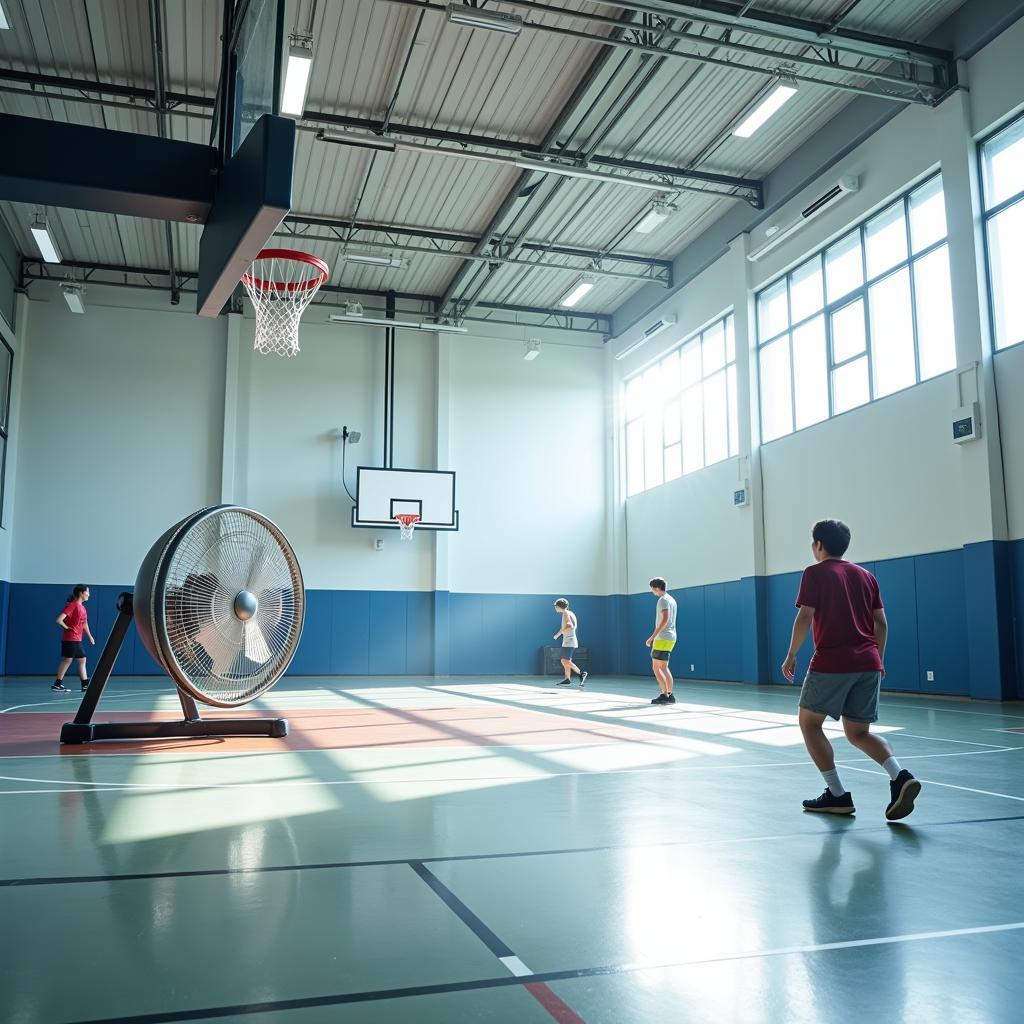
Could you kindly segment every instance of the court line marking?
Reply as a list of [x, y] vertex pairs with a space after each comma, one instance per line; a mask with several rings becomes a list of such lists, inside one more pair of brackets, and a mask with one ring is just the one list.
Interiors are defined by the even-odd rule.
[[[271, 781], [247, 783], [159, 783], [91, 782], [76, 780], [41, 779], [0, 775], [0, 781], [32, 783], [76, 788], [18, 790], [0, 790], [0, 796], [39, 793], [162, 792], [215, 790], [226, 789], [235, 790], [324, 787], [351, 785], [424, 785], [448, 782], [475, 782], [542, 781], [553, 778], [618, 774], [644, 774], [662, 772], [757, 769], [793, 767], [808, 767], [810, 760], [753, 764], [721, 764], [681, 765], [668, 763], [660, 766], [585, 771], [552, 772], [524, 775], [462, 776], [431, 778], [319, 780], [315, 779]], [[1024, 750], [1024, 745], [992, 749], [902, 756], [900, 761], [954, 757], [975, 756]], [[852, 765], [838, 758], [835, 764], [852, 770], [869, 771]], [[514, 747], [487, 747], [488, 750], [519, 749]], [[388, 771], [387, 765], [375, 770]]]
[[353, 993], [348, 993], [235, 1005], [97, 1019], [78, 1024], [165, 1024], [209, 1018], [242, 1016], [298, 1009], [517, 986], [554, 982], [735, 961], [808, 954], [882, 945], [889, 945], [1024, 930], [1024, 921], [1001, 924], [888, 936], [831, 943], [801, 945], [658, 963], [633, 963], [537, 973], [523, 978], [512, 976]]
[[[4, 714], [24, 708], [33, 707], [49, 707], [55, 704], [75, 700], [81, 705], [83, 691], [78, 691], [77, 696], [57, 697], [53, 698], [49, 701], [16, 705], [5, 708], [0, 708], [0, 714]], [[103, 700], [120, 699], [142, 695], [152, 695], [154, 691], [136, 691], [134, 692], [105, 695]], [[166, 696], [162, 692], [159, 696]]]
[[439, 878], [420, 861], [410, 861], [409, 866], [431, 889], [454, 914], [459, 918], [514, 977], [530, 978], [530, 983], [524, 986], [529, 993], [558, 1024], [585, 1024], [584, 1020], [546, 984], [536, 979], [536, 973], [529, 969], [513, 952], [509, 946], [495, 934], [478, 915]]
[[532, 970], [526, 966], [519, 957], [513, 955], [511, 956], [499, 957], [500, 962], [508, 969], [511, 974], [517, 977], [525, 977], [534, 974]]
[[[983, 795], [998, 797], [1024, 803], [1024, 797], [951, 784], [922, 778], [918, 780], [926, 784]], [[845, 769], [876, 775], [885, 775], [885, 773], [861, 767], [846, 765]]]
[[[80, 884], [265, 874], [326, 870], [345, 870], [366, 867], [408, 866], [415, 861], [424, 865], [604, 853], [671, 848], [694, 848], [822, 837], [828, 834], [898, 834], [905, 825], [887, 823], [879, 825], [854, 828], [839, 824], [824, 830], [820, 828], [780, 834], [694, 840], [680, 840], [641, 844], [610, 844], [586, 847], [488, 853], [440, 855], [411, 858], [393, 858], [236, 868], [214, 868], [173, 871], [71, 876], [48, 876], [0, 879], [0, 888], [17, 888], [50, 885]], [[924, 823], [921, 828], [948, 828], [980, 824], [997, 824], [1024, 821], [1024, 814], [961, 819]]]

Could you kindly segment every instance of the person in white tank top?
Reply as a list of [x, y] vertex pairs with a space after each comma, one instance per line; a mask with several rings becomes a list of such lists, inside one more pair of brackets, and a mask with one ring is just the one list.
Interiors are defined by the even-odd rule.
[[562, 639], [562, 655], [561, 662], [564, 672], [564, 679], [557, 684], [563, 686], [571, 685], [573, 672], [580, 676], [580, 689], [584, 687], [588, 674], [573, 663], [573, 652], [579, 646], [577, 634], [578, 622], [577, 616], [570, 610], [568, 600], [559, 598], [554, 605], [554, 610], [562, 616], [562, 627], [554, 636], [555, 640]]

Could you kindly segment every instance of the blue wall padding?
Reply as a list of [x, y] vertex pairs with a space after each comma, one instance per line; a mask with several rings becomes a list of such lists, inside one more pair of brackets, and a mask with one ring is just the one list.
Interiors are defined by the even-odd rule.
[[903, 558], [881, 561], [875, 564], [875, 574], [879, 582], [890, 630], [885, 659], [887, 675], [884, 685], [888, 688], [906, 691], [921, 690], [921, 675], [919, 667], [919, 652], [915, 558]]
[[[580, 620], [580, 642], [589, 648], [591, 672], [650, 676], [650, 653], [643, 643], [654, 626], [656, 601], [650, 593], [604, 596], [471, 594], [467, 593], [309, 590], [304, 632], [290, 672], [303, 675], [536, 675], [542, 671], [542, 651], [560, 624], [552, 606], [557, 596], [567, 596]], [[958, 550], [864, 563], [879, 579], [890, 624], [886, 687], [893, 690], [961, 694], [990, 699], [1012, 699], [1024, 696], [1024, 540], [1010, 543], [978, 543]], [[679, 606], [678, 641], [671, 663], [677, 678], [783, 683], [780, 667], [788, 648], [800, 573], [787, 573], [673, 590]], [[63, 585], [0, 582], [0, 663], [7, 675], [50, 675], [58, 665], [60, 633], [54, 623], [70, 587]], [[99, 644], [89, 652], [93, 666], [116, 616], [115, 601], [123, 586], [93, 586], [89, 622]], [[115, 670], [125, 674], [158, 674], [160, 670], [131, 629]], [[798, 680], [805, 672], [812, 650], [807, 642], [798, 660]]]
[[[939, 693], [970, 693], [963, 555], [961, 551], [950, 551], [915, 557], [915, 573], [921, 691]], [[933, 682], [924, 678], [929, 670], [936, 674]]]

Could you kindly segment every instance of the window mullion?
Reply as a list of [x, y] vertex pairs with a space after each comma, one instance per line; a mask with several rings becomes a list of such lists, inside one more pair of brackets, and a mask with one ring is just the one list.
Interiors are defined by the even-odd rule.
[[921, 361], [919, 347], [919, 338], [917, 322], [916, 295], [914, 268], [916, 262], [913, 252], [910, 228], [909, 207], [909, 195], [905, 200], [904, 208], [905, 228], [908, 251], [911, 255], [907, 265], [907, 270], [909, 282], [909, 290], [911, 306], [911, 320], [915, 365], [915, 384], [921, 382]]

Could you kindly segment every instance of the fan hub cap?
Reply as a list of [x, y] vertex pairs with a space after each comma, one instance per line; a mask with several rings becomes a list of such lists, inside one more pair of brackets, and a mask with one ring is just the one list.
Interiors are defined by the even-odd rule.
[[258, 608], [258, 601], [255, 595], [245, 589], [237, 594], [234, 600], [233, 608], [236, 618], [243, 622], [251, 619], [256, 615]]

